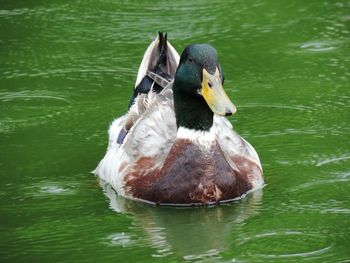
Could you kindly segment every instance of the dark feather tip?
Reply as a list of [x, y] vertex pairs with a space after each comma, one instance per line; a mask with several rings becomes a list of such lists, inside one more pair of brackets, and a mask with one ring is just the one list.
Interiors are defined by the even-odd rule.
[[122, 128], [118, 136], [117, 141], [118, 144], [122, 144], [128, 132], [127, 132], [125, 128]]

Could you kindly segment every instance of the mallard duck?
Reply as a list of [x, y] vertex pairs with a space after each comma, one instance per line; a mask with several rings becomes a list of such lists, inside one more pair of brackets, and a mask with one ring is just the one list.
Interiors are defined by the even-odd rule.
[[[160, 85], [157, 90], [150, 89], [143, 92], [134, 93], [129, 111], [123, 116], [114, 120], [109, 129], [109, 145], [106, 153], [94, 173], [113, 186], [118, 194], [127, 198], [158, 204], [173, 205], [202, 205], [230, 201], [244, 196], [249, 192], [262, 187], [264, 182], [262, 169], [259, 158], [254, 148], [235, 131], [226, 117], [235, 113], [236, 109], [223, 89], [224, 76], [215, 48], [208, 44], [195, 44], [187, 46], [182, 53], [174, 77], [170, 74], [164, 78], [156, 72], [147, 72], [146, 68], [152, 61], [151, 50], [158, 49], [159, 37], [149, 47], [145, 54], [138, 74], [137, 83], [146, 75], [151, 79], [147, 82]], [[172, 48], [167, 55], [176, 61], [176, 51]], [[157, 77], [165, 79], [165, 86], [156, 82]], [[166, 45], [171, 45], [165, 40]]]

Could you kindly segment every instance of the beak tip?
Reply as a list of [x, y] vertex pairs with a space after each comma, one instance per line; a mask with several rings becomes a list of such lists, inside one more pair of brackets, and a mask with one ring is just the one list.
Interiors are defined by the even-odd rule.
[[236, 113], [236, 108], [235, 107], [231, 109], [230, 108], [226, 108], [225, 112], [225, 116], [230, 116]]

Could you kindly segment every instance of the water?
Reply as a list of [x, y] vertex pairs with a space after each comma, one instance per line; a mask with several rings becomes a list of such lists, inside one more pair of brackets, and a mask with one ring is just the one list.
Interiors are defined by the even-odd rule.
[[[111, 0], [79, 1], [17, 1], [3, 0], [0, 4], [0, 102], [0, 234], [0, 262], [312, 262], [350, 262], [350, 256], [350, 102], [350, 5], [348, 1], [262, 1], [182, 1], [115, 1]], [[261, 158], [267, 183], [265, 188], [240, 201], [216, 207], [187, 209], [154, 207], [125, 200], [89, 173], [104, 155], [107, 143], [107, 128], [112, 119], [126, 110], [143, 51], [159, 30], [167, 31], [171, 42], [179, 52], [190, 43], [210, 43], [217, 48], [226, 77], [225, 87], [239, 111], [230, 119], [237, 131], [255, 146]]]

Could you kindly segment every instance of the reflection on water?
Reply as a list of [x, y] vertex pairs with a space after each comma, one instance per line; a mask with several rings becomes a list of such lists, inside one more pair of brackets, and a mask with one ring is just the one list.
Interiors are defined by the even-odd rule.
[[[299, 260], [306, 257], [319, 260], [328, 258], [334, 254], [334, 245], [327, 237], [312, 229], [291, 229], [280, 227], [275, 228], [271, 227], [269, 231], [244, 232], [244, 226], [259, 215], [262, 208], [262, 190], [250, 194], [247, 198], [240, 201], [215, 207], [180, 208], [170, 207], [159, 207], [129, 200], [119, 196], [107, 183], [99, 179], [104, 194], [108, 197], [110, 208], [116, 212], [131, 215], [134, 222], [133, 229], [140, 229], [146, 233], [145, 241], [157, 250], [151, 257], [167, 257], [171, 255], [180, 257], [187, 261], [226, 262], [223, 253], [227, 249], [234, 255], [233, 261], [242, 259], [242, 250], [244, 258], [259, 257], [261, 262], [271, 259], [281, 260], [286, 259]], [[123, 232], [110, 234], [106, 240], [112, 245], [121, 247], [136, 246], [141, 242], [134, 236]], [[293, 204], [294, 209], [321, 209], [313, 205], [310, 207]], [[331, 204], [335, 211], [336, 204]], [[337, 209], [337, 213], [345, 213]], [[326, 209], [325, 212], [333, 212]]]
[[[100, 179], [98, 179], [105, 195], [109, 198], [110, 204], [110, 208], [119, 213], [127, 213], [132, 215], [135, 221], [135, 227], [141, 228], [147, 233], [148, 239], [152, 246], [157, 249], [157, 254], [152, 255], [155, 257], [164, 257], [173, 253], [187, 260], [192, 260], [207, 259], [216, 260], [220, 259], [220, 253], [229, 246], [231, 235], [240, 235], [240, 227], [246, 220], [259, 214], [262, 196], [262, 189], [248, 195], [248, 197], [240, 201], [215, 207], [199, 207], [195, 208], [173, 207], [159, 207], [128, 200], [116, 194], [109, 184]], [[112, 244], [119, 244], [123, 246], [130, 244], [130, 237], [124, 233], [119, 233], [110, 235], [108, 238]]]
[[135, 243], [129, 235], [123, 232], [119, 233], [116, 233], [112, 234], [107, 237], [106, 241], [108, 245], [125, 247], [133, 245]]

